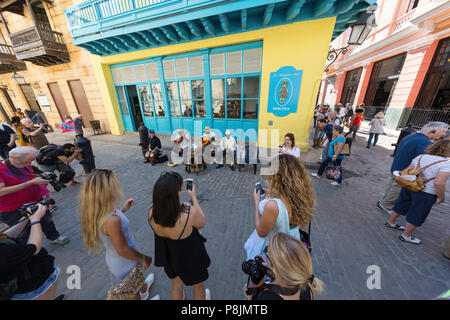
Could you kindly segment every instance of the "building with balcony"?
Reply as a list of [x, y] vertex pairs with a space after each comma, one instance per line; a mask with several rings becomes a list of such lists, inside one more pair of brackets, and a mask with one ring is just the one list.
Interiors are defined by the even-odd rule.
[[[364, 102], [366, 108], [366, 119], [370, 119], [379, 111], [385, 112], [388, 128], [400, 128], [410, 124], [414, 127], [419, 128], [429, 121], [441, 121], [450, 123], [450, 1], [441, 0], [377, 0], [378, 8], [376, 15], [377, 26], [360, 47], [352, 47], [330, 67], [330, 71], [324, 74], [317, 103], [332, 106], [338, 103], [349, 103], [354, 106]], [[334, 48], [345, 48], [349, 35], [348, 30], [331, 43]]]
[[286, 132], [295, 133], [297, 145], [307, 149], [309, 132], [318, 90], [330, 41], [335, 38], [362, 14], [375, 0], [201, 0], [83, 0], [64, 11], [70, 28], [74, 45], [89, 50], [97, 81], [113, 134], [121, 134], [127, 131], [136, 131], [141, 121], [160, 134], [169, 134], [181, 127], [190, 131], [193, 136], [201, 135], [204, 127], [209, 126], [223, 133], [226, 129], [248, 133], [250, 141], [270, 136], [271, 129], [280, 129], [280, 138], [272, 141], [272, 146], [278, 146]]
[[72, 45], [70, 33], [63, 10], [72, 5], [74, 1], [26, 0], [0, 0], [0, 119], [5, 122], [9, 122], [15, 111], [19, 107], [31, 115], [33, 111], [38, 111], [47, 121], [51, 126], [56, 126], [62, 122], [66, 114], [72, 117], [79, 113], [83, 115], [84, 127], [90, 128], [89, 120], [100, 120], [102, 129], [109, 132], [109, 123], [100, 98], [87, 51]]

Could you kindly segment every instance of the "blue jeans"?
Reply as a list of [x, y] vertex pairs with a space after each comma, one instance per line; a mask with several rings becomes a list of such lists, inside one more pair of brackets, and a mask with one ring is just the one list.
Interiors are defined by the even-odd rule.
[[369, 133], [368, 143], [367, 146], [370, 147], [373, 137], [374, 139], [373, 147], [374, 146], [375, 146], [378, 140], [379, 133]]
[[[52, 241], [57, 239], [60, 235], [56, 228], [54, 223], [50, 214], [46, 213], [41, 219], [41, 224], [42, 230], [48, 240]], [[11, 212], [0, 212], [0, 220], [10, 226], [14, 225], [23, 217], [16, 211]], [[27, 243], [30, 234], [31, 228], [30, 226], [26, 226], [16, 239], [21, 243]]]
[[60, 273], [60, 269], [59, 267], [55, 265], [55, 269], [54, 271], [44, 283], [38, 288], [30, 292], [25, 293], [21, 294], [14, 294], [11, 298], [11, 300], [31, 300], [36, 298], [47, 291], [58, 279]]
[[[332, 157], [331, 159], [328, 155], [325, 160], [323, 160], [317, 173], [320, 176], [322, 176], [323, 173], [328, 165], [328, 164], [332, 162]], [[336, 159], [336, 163], [340, 166], [343, 159]], [[335, 181], [339, 183], [339, 185], [342, 181], [342, 176], [337, 180]]]

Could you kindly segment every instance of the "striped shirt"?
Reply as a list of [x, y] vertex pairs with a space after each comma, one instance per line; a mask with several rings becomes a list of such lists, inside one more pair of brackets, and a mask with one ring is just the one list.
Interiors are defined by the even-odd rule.
[[[442, 160], [446, 160], [446, 161], [435, 164], [422, 171], [421, 172], [423, 181], [430, 179], [435, 178], [439, 172], [450, 172], [450, 162], [448, 158], [432, 155], [425, 154], [417, 157], [413, 159], [412, 163], [416, 168], [419, 158], [422, 157], [420, 161], [420, 167], [419, 169], [436, 162]], [[436, 195], [434, 184], [434, 180], [429, 181], [431, 182], [426, 183], [425, 187], [426, 188], [422, 191], [431, 194]]]

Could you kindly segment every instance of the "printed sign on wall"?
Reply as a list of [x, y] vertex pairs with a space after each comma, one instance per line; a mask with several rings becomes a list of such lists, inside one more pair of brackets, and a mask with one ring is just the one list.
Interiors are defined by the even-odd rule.
[[269, 91], [268, 107], [267, 111], [272, 113], [276, 116], [281, 117], [287, 116], [288, 114], [297, 112], [297, 108], [301, 84], [302, 74], [303, 70], [297, 70], [291, 66], [286, 66], [281, 68], [276, 72], [271, 72], [270, 76]]
[[48, 111], [50, 111], [50, 103], [49, 103], [47, 98], [46, 95], [39, 95], [37, 96], [39, 101], [39, 102], [41, 106], [41, 107], [46, 108], [48, 108], [47, 112]]

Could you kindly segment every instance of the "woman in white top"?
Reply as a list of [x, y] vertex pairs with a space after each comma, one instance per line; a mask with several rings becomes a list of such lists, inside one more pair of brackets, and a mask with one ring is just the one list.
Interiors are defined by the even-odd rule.
[[383, 127], [385, 125], [384, 112], [380, 112], [375, 115], [375, 117], [371, 120], [370, 125], [369, 137], [368, 141], [367, 148], [370, 148], [371, 143], [373, 138], [374, 140], [373, 146], [375, 146], [378, 140], [378, 136], [384, 132]]
[[295, 138], [293, 134], [291, 133], [287, 133], [284, 138], [284, 144], [283, 144], [279, 153], [282, 154], [289, 154], [299, 159], [300, 159], [300, 150], [299, 148], [295, 146]]
[[[426, 154], [418, 156], [413, 160], [408, 169], [419, 168], [425, 187], [423, 191], [415, 192], [403, 188], [394, 206], [390, 217], [385, 226], [393, 229], [404, 230], [402, 235], [399, 236], [400, 240], [417, 245], [421, 243], [420, 239], [411, 236], [411, 233], [425, 221], [433, 206], [444, 202], [446, 182], [450, 175], [450, 142], [449, 140], [439, 140], [426, 149]], [[406, 216], [406, 228], [395, 223], [401, 215]]]
[[244, 245], [247, 255], [247, 259], [252, 259], [257, 255], [264, 255], [263, 251], [269, 239], [272, 232], [281, 232], [289, 234], [301, 240], [299, 228], [304, 228], [312, 221], [315, 209], [316, 198], [312, 182], [307, 171], [298, 158], [286, 154], [282, 155], [278, 155], [278, 168], [276, 173], [267, 176], [268, 189], [264, 189], [264, 194], [263, 198], [255, 187], [253, 193], [255, 204], [254, 218], [255, 230]]

